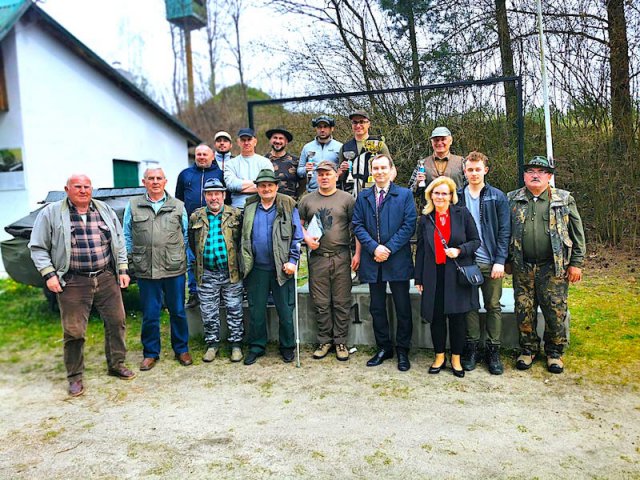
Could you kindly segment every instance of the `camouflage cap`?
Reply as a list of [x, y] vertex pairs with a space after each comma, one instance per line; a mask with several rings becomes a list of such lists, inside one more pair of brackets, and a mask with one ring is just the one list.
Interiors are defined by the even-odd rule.
[[524, 165], [524, 169], [525, 171], [530, 168], [542, 168], [546, 170], [550, 173], [554, 173], [554, 167], [550, 163], [546, 157], [542, 156], [534, 156], [529, 162]]

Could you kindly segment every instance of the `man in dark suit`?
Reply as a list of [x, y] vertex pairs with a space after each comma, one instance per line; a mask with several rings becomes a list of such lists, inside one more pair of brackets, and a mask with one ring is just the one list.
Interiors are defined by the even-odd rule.
[[392, 358], [394, 353], [386, 310], [386, 288], [388, 283], [391, 290], [397, 318], [396, 347], [398, 358], [398, 369], [402, 371], [410, 370], [408, 354], [410, 348], [412, 332], [412, 321], [409, 288], [413, 270], [410, 241], [415, 229], [416, 214], [411, 191], [391, 183], [391, 175], [394, 165], [390, 155], [381, 154], [373, 158], [371, 164], [371, 172], [375, 182], [373, 187], [363, 190], [357, 198], [353, 216], [353, 225], [354, 233], [362, 246], [360, 270], [360, 282], [369, 284], [370, 294], [370, 308], [378, 352], [367, 362], [367, 366], [379, 366], [384, 360]]

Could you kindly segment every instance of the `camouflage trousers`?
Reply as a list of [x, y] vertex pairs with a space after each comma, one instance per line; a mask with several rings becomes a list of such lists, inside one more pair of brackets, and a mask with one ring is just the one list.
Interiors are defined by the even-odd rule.
[[554, 353], [562, 354], [567, 341], [565, 322], [567, 311], [568, 282], [566, 278], [555, 277], [555, 269], [552, 261], [545, 264], [525, 264], [525, 269], [513, 272], [513, 280], [516, 317], [519, 329], [519, 339], [521, 348], [530, 350], [535, 353], [539, 351], [540, 339], [537, 334], [537, 310], [540, 305], [545, 321], [544, 342], [544, 349], [547, 354]]
[[222, 297], [226, 306], [226, 319], [229, 332], [228, 337], [229, 343], [237, 344], [242, 342], [244, 332], [243, 315], [243, 282], [231, 283], [227, 272], [220, 270], [213, 271], [205, 269], [202, 276], [202, 283], [198, 288], [200, 303], [201, 317], [203, 322], [205, 343], [209, 346], [218, 346], [220, 341], [220, 305]]

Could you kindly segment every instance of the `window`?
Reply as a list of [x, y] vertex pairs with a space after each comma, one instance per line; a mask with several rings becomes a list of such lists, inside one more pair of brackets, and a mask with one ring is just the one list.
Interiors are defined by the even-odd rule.
[[137, 187], [141, 184], [139, 172], [139, 166], [138, 162], [113, 159], [113, 167], [114, 187], [118, 188]]

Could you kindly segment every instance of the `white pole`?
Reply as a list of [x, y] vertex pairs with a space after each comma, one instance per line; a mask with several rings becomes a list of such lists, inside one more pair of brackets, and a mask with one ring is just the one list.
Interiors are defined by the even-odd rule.
[[[545, 58], [545, 39], [543, 27], [542, 6], [541, 4], [542, 0], [537, 0], [537, 4], [539, 40], [541, 67], [541, 77], [543, 93], [543, 104], [545, 120], [546, 144], [546, 148], [547, 158], [551, 166], [555, 166], [552, 138], [550, 113], [548, 81]], [[554, 177], [552, 177], [551, 181], [552, 187], [554, 184]]]

